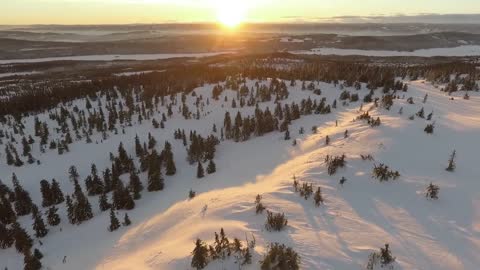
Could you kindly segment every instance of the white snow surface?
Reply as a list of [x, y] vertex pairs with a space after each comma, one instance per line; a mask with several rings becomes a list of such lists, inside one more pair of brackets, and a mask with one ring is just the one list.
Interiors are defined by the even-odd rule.
[[8, 77], [13, 76], [23, 76], [27, 75], [38, 74], [42, 72], [32, 71], [30, 72], [18, 72], [4, 73], [0, 73], [0, 78]]
[[[21, 168], [8, 167], [0, 162], [0, 178], [10, 186], [11, 173], [15, 172], [36, 203], [40, 206], [39, 180], [56, 178], [65, 194], [74, 190], [66, 175], [69, 165], [77, 165], [82, 180], [89, 173], [91, 163], [95, 163], [100, 171], [110, 165], [108, 153], [115, 152], [121, 140], [129, 153], [134, 156], [134, 137], [137, 133], [144, 142], [149, 131], [157, 139], [159, 151], [166, 140], [172, 143], [177, 170], [176, 176], [165, 177], [166, 188], [161, 192], [151, 193], [144, 191], [134, 210], [128, 212], [133, 224], [111, 233], [106, 231], [109, 221], [108, 212], [99, 212], [96, 197], [89, 197], [96, 217], [78, 227], [68, 224], [64, 207], [60, 205], [61, 225], [50, 229], [41, 247], [36, 239], [34, 244], [46, 255], [42, 260], [45, 269], [171, 270], [190, 269], [191, 252], [197, 236], [211, 244], [215, 232], [224, 227], [228, 237], [244, 239], [246, 234], [255, 236], [257, 243], [253, 256], [253, 264], [242, 269], [258, 269], [258, 263], [269, 242], [280, 242], [294, 248], [301, 257], [301, 269], [360, 269], [365, 265], [368, 255], [388, 242], [397, 261], [396, 269], [477, 269], [480, 264], [480, 167], [478, 163], [478, 136], [480, 132], [480, 96], [472, 92], [470, 100], [462, 100], [459, 92], [454, 100], [422, 80], [410, 82], [406, 97], [414, 97], [415, 105], [407, 105], [406, 98], [397, 100], [390, 111], [378, 108], [370, 112], [374, 117], [381, 116], [382, 125], [373, 129], [361, 121], [352, 121], [359, 113], [360, 102], [338, 107], [331, 114], [303, 116], [291, 124], [290, 131], [299, 144], [294, 147], [277, 132], [240, 143], [225, 141], [218, 146], [216, 156], [217, 172], [200, 180], [196, 178], [196, 167], [188, 164], [182, 143], [173, 139], [174, 129], [196, 130], [205, 135], [210, 134], [214, 122], [220, 129], [227, 109], [234, 117], [238, 110], [244, 115], [253, 113], [253, 107], [231, 109], [231, 100], [236, 94], [232, 91], [225, 91], [217, 102], [212, 99], [205, 109], [206, 116], [198, 120], [185, 120], [176, 113], [166, 123], [166, 129], [153, 129], [149, 120], [126, 130], [126, 134], [113, 135], [104, 143], [100, 143], [101, 134], [92, 135], [94, 143], [74, 142], [69, 152], [60, 157], [54, 150], [40, 156], [38, 147], [33, 148], [33, 155], [41, 159], [42, 165], [27, 165]], [[265, 214], [256, 215], [254, 200], [257, 194], [263, 194], [263, 202], [267, 209], [285, 213], [288, 219], [288, 227], [282, 232], [267, 232], [264, 228]], [[315, 207], [311, 199], [306, 201], [293, 191], [292, 175], [321, 187], [326, 201], [323, 206]], [[372, 166], [380, 161], [401, 172], [401, 177], [396, 181], [381, 183], [371, 177]], [[327, 174], [324, 162], [325, 155], [340, 155], [346, 153], [348, 168], [340, 169], [333, 177]], [[23, 257], [11, 249], [0, 251], [0, 268], [22, 269]], [[407, 120], [422, 107], [428, 113], [433, 110], [436, 126], [434, 135], [427, 135], [423, 130], [427, 122], [423, 119]], [[329, 105], [341, 92], [338, 87], [320, 82], [320, 87]], [[290, 87], [289, 103], [309, 97], [318, 98], [309, 91], [300, 91], [300, 81], [295, 88]], [[440, 186], [440, 198], [436, 201], [427, 200], [423, 193], [430, 181]], [[453, 173], [445, 171], [448, 156], [454, 148], [458, 151], [457, 168]], [[239, 269], [234, 261], [210, 263], [206, 269]], [[210, 97], [213, 84], [195, 90], [197, 94]], [[21, 223], [31, 234], [31, 216], [19, 218]], [[359, 154], [372, 154], [376, 161], [361, 161]], [[197, 190], [197, 196], [189, 201], [187, 197], [189, 189]], [[343, 175], [349, 180], [343, 187], [337, 183]], [[274, 103], [260, 103], [261, 108], [269, 106], [273, 113]], [[24, 124], [33, 131], [33, 117]], [[324, 144], [326, 134], [332, 139], [329, 147]], [[318, 134], [311, 134], [310, 128], [318, 125]], [[305, 135], [297, 134], [300, 127], [305, 127]], [[85, 102], [81, 100], [73, 103], [83, 108]], [[429, 95], [427, 104], [421, 102], [425, 94]], [[347, 128], [351, 136], [345, 139], [343, 133]], [[48, 120], [48, 114], [41, 114], [40, 120]], [[187, 102], [192, 105], [195, 99], [189, 95]], [[363, 87], [361, 98], [369, 92]], [[226, 94], [230, 97], [228, 102], [223, 101]], [[367, 110], [372, 104], [366, 104], [362, 107]], [[396, 113], [403, 106], [403, 115]], [[146, 176], [141, 174], [145, 186]], [[61, 263], [65, 255], [68, 262]], [[117, 216], [123, 217], [123, 210]]]
[[138, 75], [147, 74], [155, 72], [165, 72], [165, 70], [147, 70], [143, 71], [129, 71], [118, 73], [113, 74], [116, 76], [129, 76]]
[[348, 55], [374, 56], [379, 57], [408, 56], [426, 57], [445, 56], [445, 57], [452, 56], [480, 56], [480, 45], [464, 45], [462, 46], [455, 47], [449, 48], [439, 48], [423, 49], [412, 51], [402, 51], [380, 50], [369, 50], [351, 49], [329, 48], [317, 48], [307, 51], [306, 50], [300, 51], [293, 51], [292, 53], [296, 54], [319, 55], [339, 55], [343, 56]]
[[12, 59], [0, 60], [0, 64], [27, 63], [49, 62], [54, 61], [103, 61], [126, 60], [156, 60], [176, 58], [193, 57], [197, 58], [202, 57], [206, 57], [224, 54], [233, 53], [230, 51], [228, 52], [217, 52], [195, 53], [171, 53], [149, 54], [132, 54], [104, 55], [93, 55], [79, 56], [57, 57], [42, 58], [24, 59]]

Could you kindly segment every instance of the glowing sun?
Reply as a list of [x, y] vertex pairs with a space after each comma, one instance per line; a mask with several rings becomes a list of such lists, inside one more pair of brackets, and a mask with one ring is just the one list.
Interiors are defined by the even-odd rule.
[[240, 0], [221, 0], [216, 2], [217, 15], [217, 19], [219, 23], [226, 27], [230, 28], [234, 28], [241, 24], [245, 20], [246, 12], [247, 8], [244, 1]]

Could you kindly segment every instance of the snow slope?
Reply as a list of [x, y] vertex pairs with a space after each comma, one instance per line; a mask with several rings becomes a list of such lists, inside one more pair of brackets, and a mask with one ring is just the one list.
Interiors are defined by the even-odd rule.
[[[369, 253], [389, 242], [399, 264], [396, 269], [476, 269], [480, 262], [476, 254], [479, 249], [479, 189], [478, 178], [480, 171], [475, 161], [477, 137], [480, 131], [480, 119], [479, 98], [452, 101], [432, 87], [419, 82], [413, 82], [408, 95], [413, 94], [419, 104], [425, 93], [430, 95], [426, 110], [434, 109], [437, 122], [436, 134], [429, 136], [423, 132], [424, 120], [407, 121], [407, 116], [416, 112], [419, 105], [409, 107], [405, 105], [404, 116], [395, 115], [400, 105], [396, 104], [389, 116], [379, 113], [384, 124], [379, 128], [373, 129], [360, 122], [352, 122], [358, 108], [349, 108], [338, 115], [340, 124], [337, 128], [332, 121], [313, 116], [293, 126], [319, 124], [320, 134], [303, 136], [301, 145], [296, 149], [278, 137], [258, 139], [245, 145], [253, 160], [237, 160], [234, 167], [241, 167], [245, 171], [260, 170], [256, 177], [231, 188], [213, 190], [202, 194], [191, 201], [182, 201], [172, 206], [169, 210], [150, 219], [140, 226], [125, 233], [117, 243], [117, 247], [98, 265], [96, 269], [188, 269], [193, 242], [198, 237], [212, 241], [213, 233], [223, 226], [228, 234], [243, 239], [246, 232], [254, 234], [259, 245], [256, 251], [261, 254], [266, 244], [276, 241], [292, 246], [302, 255], [302, 269], [358, 269], [364, 266]], [[285, 213], [290, 221], [287, 231], [275, 233], [266, 232], [264, 226], [265, 216], [255, 215], [254, 200], [256, 194], [262, 194], [267, 208]], [[291, 175], [322, 187], [326, 200], [325, 205], [317, 209], [311, 200], [306, 201], [293, 192]], [[371, 178], [372, 162], [362, 161], [358, 155], [372, 153], [378, 162], [384, 162], [399, 170], [403, 177], [395, 182], [381, 183]], [[326, 154], [340, 154], [347, 153], [348, 168], [331, 177], [326, 172], [323, 159]], [[454, 147], [459, 153], [457, 173], [449, 173], [444, 170], [446, 159]], [[440, 199], [436, 201], [425, 200], [423, 191], [430, 181], [441, 187]], [[265, 173], [263, 161], [280, 156], [278, 164]], [[213, 266], [207, 269], [237, 269], [231, 264]], [[324, 146], [324, 137], [327, 133], [335, 142], [330, 146]], [[337, 184], [342, 175], [349, 179], [343, 188]], [[236, 178], [235, 173], [222, 170], [225, 178]], [[343, 139], [344, 129], [350, 130], [351, 137]], [[209, 206], [204, 216], [201, 211], [204, 205]]]
[[[289, 127], [293, 138], [298, 139], [298, 146], [292, 146], [290, 141], [284, 141], [282, 133], [274, 133], [239, 143], [224, 141], [217, 148], [217, 172], [200, 180], [195, 177], [196, 167], [188, 165], [182, 143], [173, 139], [173, 130], [179, 128], [196, 130], [205, 135], [209, 135], [213, 124], [222, 125], [225, 111], [252, 113], [254, 108], [231, 109], [230, 104], [235, 92], [225, 91], [218, 102], [206, 104], [205, 117], [200, 120], [185, 120], [176, 114], [166, 122], [166, 129], [153, 129], [148, 121], [126, 130], [126, 134], [113, 135], [106, 143], [100, 143], [100, 133], [91, 138], [100, 144], [73, 143], [70, 153], [60, 156], [51, 151], [40, 157], [43, 165], [28, 165], [20, 169], [0, 165], [0, 179], [9, 184], [10, 175], [15, 172], [36, 203], [40, 205], [39, 182], [42, 178], [59, 180], [65, 193], [74, 189], [66, 176], [69, 165], [77, 165], [82, 179], [88, 174], [92, 161], [102, 170], [109, 164], [108, 153], [115, 151], [122, 140], [128, 152], [134, 153], [133, 139], [136, 133], [145, 141], [148, 131], [157, 139], [160, 148], [166, 139], [172, 143], [178, 171], [174, 177], [166, 177], [166, 189], [157, 193], [145, 193], [133, 211], [128, 212], [134, 224], [111, 233], [107, 232], [108, 213], [99, 213], [96, 197], [88, 197], [96, 214], [93, 219], [79, 226], [69, 225], [62, 206], [61, 210], [62, 224], [52, 229], [41, 247], [36, 239], [36, 245], [46, 255], [42, 262], [46, 269], [149, 269], [190, 269], [191, 252], [197, 237], [212, 243], [214, 232], [224, 228], [229, 238], [254, 235], [257, 243], [252, 265], [242, 269], [258, 269], [258, 263], [269, 242], [280, 242], [292, 247], [301, 255], [301, 269], [359, 269], [364, 266], [370, 253], [389, 242], [398, 263], [395, 269], [476, 269], [480, 262], [478, 255], [480, 248], [480, 189], [477, 145], [480, 132], [480, 96], [472, 93], [470, 100], [460, 99], [461, 93], [453, 100], [426, 82], [416, 81], [410, 83], [404, 99], [396, 100], [391, 110], [372, 108], [371, 115], [381, 117], [382, 125], [373, 129], [361, 121], [352, 121], [359, 113], [360, 102], [338, 107], [332, 114], [303, 116]], [[288, 228], [281, 232], [267, 232], [264, 228], [265, 214], [256, 215], [254, 201], [256, 194], [262, 194], [266, 209], [284, 213], [288, 218]], [[293, 191], [292, 176], [321, 187], [326, 203], [317, 209], [311, 199], [305, 200]], [[372, 164], [383, 162], [402, 174], [397, 181], [381, 183], [371, 177]], [[340, 155], [346, 153], [348, 166], [329, 177], [324, 162], [325, 155]], [[12, 249], [0, 251], [0, 267], [20, 270], [23, 258]], [[434, 135], [427, 135], [423, 130], [427, 122], [423, 119], [408, 120], [409, 116], [417, 112], [423, 105], [427, 114], [433, 110], [436, 126]], [[320, 82], [320, 87], [329, 104], [342, 93], [338, 87]], [[440, 200], [428, 201], [423, 193], [430, 181], [440, 186]], [[297, 86], [290, 89], [289, 103], [307, 97], [318, 98], [309, 91], [301, 91], [298, 81]], [[457, 168], [453, 174], [445, 171], [448, 156], [454, 148], [458, 151]], [[233, 260], [211, 263], [206, 269], [239, 269]], [[208, 98], [213, 86], [207, 85], [195, 91]], [[31, 217], [21, 217], [22, 225], [31, 232]], [[372, 154], [376, 162], [360, 160], [360, 154]], [[187, 196], [190, 189], [197, 191], [197, 196], [189, 201]], [[343, 187], [337, 183], [343, 175], [349, 180]], [[414, 97], [415, 105], [406, 104], [406, 97]], [[330, 135], [331, 145], [325, 146], [325, 135]], [[311, 134], [310, 128], [318, 125], [318, 134]], [[259, 104], [273, 110], [273, 102]], [[305, 127], [305, 135], [297, 134], [300, 127]], [[421, 102], [427, 92], [429, 96], [426, 105]], [[342, 134], [347, 128], [350, 135], [346, 140]], [[25, 124], [33, 129], [33, 118]], [[224, 94], [229, 96], [229, 102], [223, 102]], [[364, 104], [363, 111], [368, 110], [371, 104]], [[369, 92], [363, 87], [361, 97]], [[78, 101], [74, 105], [83, 105], [85, 101]], [[403, 106], [403, 115], [397, 114]], [[187, 102], [194, 103], [190, 95]], [[61, 263], [65, 255], [68, 262]]]

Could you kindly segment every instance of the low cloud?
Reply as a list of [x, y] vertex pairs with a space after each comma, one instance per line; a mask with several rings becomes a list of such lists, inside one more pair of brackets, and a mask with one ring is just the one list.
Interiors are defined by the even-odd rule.
[[390, 15], [376, 14], [378, 15], [360, 16], [350, 16], [320, 17], [310, 18], [298, 16], [292, 16], [284, 17], [285, 20], [308, 22], [324, 22], [347, 23], [414, 23], [437, 24], [480, 24], [480, 14], [420, 14], [410, 15], [400, 14]]

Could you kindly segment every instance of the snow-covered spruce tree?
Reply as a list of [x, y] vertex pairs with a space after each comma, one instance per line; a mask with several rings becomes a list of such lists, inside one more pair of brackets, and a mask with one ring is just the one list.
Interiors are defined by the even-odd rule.
[[42, 206], [44, 207], [48, 207], [54, 204], [53, 193], [52, 195], [50, 184], [47, 180], [44, 179], [40, 181], [40, 189], [42, 196]]
[[139, 140], [138, 133], [135, 137], [135, 152], [137, 157], [140, 157], [144, 155], [145, 153], [143, 151], [142, 144], [140, 142], [140, 138]]
[[108, 167], [103, 173], [104, 183], [104, 193], [108, 193], [108, 192], [112, 191], [113, 188], [112, 183], [112, 176], [111, 171]]
[[222, 258], [223, 259], [227, 258], [226, 257], [231, 255], [231, 251], [230, 242], [228, 238], [226, 236], [225, 232], [223, 228], [221, 228], [220, 233], [220, 237], [218, 240], [216, 237], [218, 247], [217, 250], [219, 250], [218, 255], [219, 253]]
[[70, 166], [68, 171], [69, 177], [69, 179], [73, 182], [74, 182], [79, 180], [79, 174], [76, 167], [72, 165], [73, 166]]
[[120, 227], [120, 223], [116, 216], [112, 206], [112, 208], [110, 210], [110, 224], [108, 228], [109, 231], [112, 232], [116, 230]]
[[243, 256], [243, 262], [242, 260], [241, 265], [245, 265], [253, 263], [252, 262], [252, 254], [250, 252], [250, 247], [246, 247], [242, 250]]
[[99, 207], [102, 212], [103, 212], [111, 208], [111, 206], [109, 202], [108, 201], [107, 195], [106, 193], [102, 193], [99, 197]]
[[366, 265], [366, 269], [369, 270], [373, 270], [378, 268], [378, 264], [382, 269], [387, 266], [387, 269], [393, 269], [392, 265], [395, 261], [395, 257], [393, 257], [389, 247], [389, 244], [385, 244], [385, 248], [381, 248], [379, 252], [372, 252], [369, 256], [368, 261]]
[[14, 187], [15, 199], [14, 205], [16, 213], [19, 216], [24, 216], [30, 214], [32, 209], [32, 201], [28, 192], [25, 190], [23, 188], [20, 184], [15, 174], [12, 174], [12, 182]]
[[390, 170], [389, 166], [386, 165], [382, 163], [381, 164], [377, 166], [375, 163], [372, 174], [374, 178], [378, 179], [381, 182], [385, 181], [389, 181], [391, 179], [396, 180], [399, 176], [400, 178], [400, 173], [397, 171]]
[[313, 193], [313, 184], [311, 183], [304, 182], [300, 188], [298, 189], [299, 193], [299, 195], [305, 199], [306, 201]]
[[52, 183], [50, 187], [50, 191], [51, 191], [53, 202], [57, 205], [64, 202], [65, 200], [63, 193], [58, 182], [54, 179], [52, 179]]
[[103, 182], [98, 175], [98, 173], [97, 168], [95, 164], [91, 164], [91, 173], [89, 177], [90, 179], [90, 183], [91, 184], [87, 185], [87, 189], [88, 195], [93, 196], [102, 194], [104, 189], [104, 184]]
[[286, 226], [287, 226], [288, 221], [284, 213], [273, 213], [269, 211], [267, 211], [267, 219], [265, 225], [265, 226], [268, 231], [280, 231]]
[[166, 170], [165, 174], [169, 176], [174, 175], [176, 172], [176, 168], [173, 156], [172, 148], [171, 144], [167, 141], [165, 143], [164, 149], [161, 154], [161, 158], [162, 158], [165, 164], [165, 168]]
[[456, 150], [454, 150], [450, 156], [449, 160], [448, 161], [448, 165], [446, 169], [447, 171], [452, 172], [454, 171], [456, 167], [455, 160], [456, 154]]
[[150, 192], [158, 191], [163, 190], [164, 186], [164, 182], [163, 178], [161, 174], [160, 168], [155, 169], [153, 168], [149, 170], [148, 177], [148, 181], [147, 190]]
[[434, 199], [434, 200], [438, 199], [439, 190], [440, 190], [439, 186], [435, 185], [432, 183], [430, 183], [427, 188], [426, 191], [425, 195], [427, 198]]
[[164, 186], [164, 182], [161, 171], [161, 159], [160, 157], [155, 150], [152, 150], [152, 152], [148, 157], [148, 162], [147, 160], [148, 168], [148, 179], [147, 190], [150, 192], [163, 190]]
[[293, 249], [282, 244], [276, 243], [272, 243], [269, 247], [266, 254], [264, 256], [263, 260], [260, 262], [261, 270], [296, 270], [300, 269], [299, 262], [300, 264], [300, 256]]
[[48, 228], [47, 230], [46, 227], [40, 211], [36, 211], [36, 213], [34, 213], [34, 218], [33, 229], [35, 232], [35, 236], [38, 238], [42, 238], [46, 236], [48, 232]]
[[9, 146], [6, 146], [5, 149], [5, 154], [7, 165], [14, 165], [15, 161], [14, 157], [10, 150]]
[[326, 156], [325, 161], [325, 162], [327, 166], [327, 170], [329, 175], [334, 175], [337, 171], [338, 168], [342, 168], [345, 167], [346, 163], [346, 157], [344, 153], [342, 156], [331, 157], [328, 155]]
[[61, 220], [58, 214], [57, 215], [58, 208], [54, 207], [56, 206], [51, 206], [47, 211], [47, 223], [51, 226], [57, 226], [59, 223], [60, 225]]
[[262, 200], [262, 196], [259, 194], [258, 193], [255, 200], [256, 208], [256, 214], [263, 213], [263, 210], [267, 209], [266, 208], [261, 201]]
[[34, 255], [37, 259], [41, 260], [44, 256], [43, 253], [41, 253], [39, 249], [35, 248], [33, 253], [33, 257]]
[[118, 181], [117, 184], [116, 188], [114, 189], [112, 199], [113, 197], [113, 201], [112, 205], [114, 209], [118, 210], [122, 209], [129, 210], [133, 209], [135, 207], [135, 203], [128, 189], [124, 187], [122, 181]]
[[15, 239], [14, 240], [13, 230], [10, 229], [5, 225], [1, 222], [0, 223], [0, 249], [6, 249], [11, 247], [14, 243]]
[[74, 190], [73, 199], [75, 200], [73, 204], [73, 210], [74, 220], [77, 222], [74, 224], [80, 224], [85, 221], [89, 220], [93, 218], [93, 214], [90, 203], [89, 202], [87, 198], [83, 192], [81, 187], [76, 179], [74, 179]]
[[416, 116], [421, 118], [425, 118], [424, 108], [422, 106], [421, 110], [416, 113]]
[[434, 130], [434, 126], [435, 128], [434, 124], [427, 124], [427, 125], [424, 130], [425, 133], [429, 134], [433, 134]]
[[396, 258], [392, 256], [391, 250], [389, 248], [389, 244], [385, 244], [385, 247], [380, 249], [380, 260], [382, 268], [391, 264], [395, 261]]
[[30, 250], [27, 250], [24, 254], [24, 270], [40, 270], [42, 267], [42, 265], [39, 259], [35, 256], [31, 254]]
[[23, 151], [22, 155], [25, 157], [29, 155], [31, 151], [31, 149], [30, 145], [25, 137], [22, 137], [22, 141], [21, 141], [22, 143]]
[[22, 228], [18, 222], [16, 222], [12, 224], [13, 237], [15, 240], [15, 246], [16, 250], [20, 253], [24, 253], [30, 250], [33, 244], [33, 241], [26, 231]]
[[209, 258], [209, 252], [206, 245], [202, 240], [198, 239], [196, 241], [194, 250], [192, 252], [193, 258], [192, 256], [191, 266], [196, 269], [199, 270], [199, 269], [203, 269], [207, 266]]
[[74, 207], [73, 202], [70, 196], [68, 195], [66, 196], [66, 200], [67, 216], [70, 223], [71, 224], [75, 224], [76, 222], [74, 211]]
[[130, 173], [129, 184], [128, 188], [133, 194], [133, 199], [135, 200], [139, 200], [141, 197], [141, 191], [143, 190], [143, 186], [138, 175], [137, 174], [135, 170], [134, 170]]
[[1, 196], [0, 194], [0, 223], [2, 223], [6, 225], [10, 224], [16, 221], [17, 217], [9, 200], [5, 195]]

